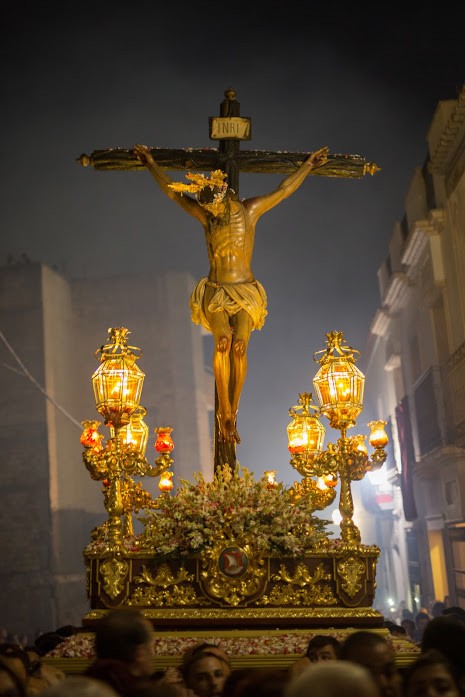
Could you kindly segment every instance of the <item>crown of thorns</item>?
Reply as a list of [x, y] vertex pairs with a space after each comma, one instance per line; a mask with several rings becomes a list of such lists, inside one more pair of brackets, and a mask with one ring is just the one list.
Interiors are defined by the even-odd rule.
[[192, 183], [174, 182], [169, 184], [170, 188], [181, 193], [185, 192], [197, 194], [207, 187], [211, 189], [219, 189], [225, 192], [227, 188], [227, 184], [225, 181], [227, 174], [219, 169], [211, 172], [209, 177], [202, 174], [188, 172], [185, 177]]

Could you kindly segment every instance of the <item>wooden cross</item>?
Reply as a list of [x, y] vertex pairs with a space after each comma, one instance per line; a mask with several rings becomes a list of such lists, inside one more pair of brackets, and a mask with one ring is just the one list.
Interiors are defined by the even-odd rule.
[[[210, 117], [210, 140], [218, 140], [218, 148], [196, 148], [174, 149], [154, 147], [150, 149], [155, 162], [166, 170], [173, 170], [206, 172], [220, 169], [228, 175], [228, 184], [239, 196], [239, 173], [291, 174], [310, 156], [309, 152], [282, 152], [247, 150], [240, 150], [240, 141], [251, 139], [251, 119], [240, 116], [240, 105], [236, 98], [236, 92], [230, 88], [224, 92], [225, 99], [220, 103], [220, 117]], [[330, 154], [326, 163], [311, 171], [310, 175], [344, 178], [361, 178], [368, 173], [373, 175], [380, 169], [376, 164], [367, 162], [364, 158], [358, 155]], [[85, 167], [91, 165], [96, 171], [117, 170], [134, 171], [146, 169], [131, 149], [113, 148], [102, 150], [94, 150], [90, 155], [82, 154], [77, 161]], [[217, 416], [218, 410], [218, 397], [215, 385], [215, 443], [214, 464], [215, 470], [227, 462], [231, 466], [236, 465], [236, 444], [220, 439]]]

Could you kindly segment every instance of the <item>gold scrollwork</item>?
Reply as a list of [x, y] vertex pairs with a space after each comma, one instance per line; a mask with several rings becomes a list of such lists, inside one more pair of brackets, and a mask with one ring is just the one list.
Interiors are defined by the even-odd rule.
[[100, 564], [99, 573], [103, 580], [103, 587], [106, 594], [112, 599], [116, 598], [124, 589], [129, 566], [128, 563], [117, 558], [111, 558]]
[[313, 578], [305, 564], [298, 564], [294, 575], [289, 574], [285, 564], [281, 564], [278, 573], [272, 576], [272, 580], [277, 581], [285, 581], [288, 583], [302, 587], [308, 585], [314, 585], [323, 580], [331, 580], [331, 575], [324, 572], [322, 565], [317, 566]]
[[337, 603], [337, 600], [328, 584], [323, 585], [319, 588], [309, 587], [311, 588], [295, 588], [278, 584], [273, 587], [269, 595], [265, 595], [261, 600], [261, 604], [278, 606], [293, 605], [302, 605], [306, 606], [317, 605], [333, 605]]
[[337, 563], [337, 574], [342, 578], [341, 588], [346, 592], [348, 596], [352, 598], [359, 592], [362, 587], [362, 580], [365, 570], [365, 564], [359, 559], [354, 556], [351, 556], [346, 559], [342, 560]]
[[144, 564], [140, 575], [133, 579], [134, 584], [141, 584], [134, 590], [127, 604], [135, 606], [151, 606], [166, 607], [199, 605], [203, 604], [191, 585], [185, 585], [194, 582], [194, 575], [189, 573], [182, 565], [174, 575], [168, 563], [162, 563], [157, 568], [153, 576]]
[[141, 583], [152, 586], [160, 586], [165, 589], [171, 586], [186, 582], [192, 582], [194, 578], [193, 574], [189, 574], [184, 567], [179, 568], [176, 576], [174, 576], [168, 564], [163, 562], [159, 567], [157, 567], [155, 575], [151, 575], [146, 566], [143, 566], [141, 574], [133, 579], [135, 583]]
[[137, 588], [129, 599], [128, 605], [139, 607], [165, 607], [188, 606], [200, 606], [206, 603], [202, 599], [197, 596], [192, 586], [174, 586], [171, 590], [162, 590], [153, 587]]
[[276, 583], [268, 596], [264, 596], [261, 600], [264, 604], [279, 605], [329, 605], [336, 604], [337, 600], [328, 584], [322, 582], [331, 580], [331, 574], [324, 571], [322, 565], [318, 565], [313, 576], [304, 564], [298, 564], [294, 574], [290, 574], [285, 564], [281, 564], [278, 573], [274, 574], [271, 580]]

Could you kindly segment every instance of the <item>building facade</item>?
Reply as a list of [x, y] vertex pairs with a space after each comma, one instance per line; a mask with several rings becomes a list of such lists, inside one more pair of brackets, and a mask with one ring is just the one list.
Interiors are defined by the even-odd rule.
[[438, 102], [427, 136], [428, 154], [424, 164], [415, 170], [406, 193], [404, 218], [394, 226], [387, 257], [378, 270], [380, 306], [372, 320], [366, 374], [366, 402], [376, 418], [389, 418], [392, 438], [392, 456], [386, 472], [398, 502], [387, 524], [388, 545], [387, 555], [395, 572], [393, 582], [400, 602], [404, 599], [413, 611], [449, 596], [452, 603], [465, 607], [465, 85], [456, 99]]
[[[126, 278], [71, 281], [44, 265], [28, 262], [8, 265], [0, 269], [0, 354], [1, 358], [0, 439], [2, 485], [0, 489], [0, 584], [0, 618], [8, 630], [33, 634], [69, 624], [79, 625], [88, 608], [82, 550], [90, 539], [90, 531], [106, 518], [100, 482], [93, 481], [82, 463], [80, 439], [82, 419], [98, 419], [90, 379], [99, 364], [94, 352], [107, 341], [107, 328], [125, 326], [131, 331], [130, 343], [143, 350], [138, 365], [145, 374], [141, 403], [147, 410], [146, 424], [151, 428], [146, 457], [152, 464], [156, 457], [154, 427], [172, 426], [175, 446], [173, 453], [175, 478], [192, 479], [193, 471], [202, 471], [207, 477], [213, 473], [213, 436], [214, 384], [212, 372], [205, 368], [203, 331], [191, 322], [188, 299], [195, 282], [187, 273], [170, 273]], [[156, 480], [146, 477], [142, 485], [155, 496], [158, 492]]]

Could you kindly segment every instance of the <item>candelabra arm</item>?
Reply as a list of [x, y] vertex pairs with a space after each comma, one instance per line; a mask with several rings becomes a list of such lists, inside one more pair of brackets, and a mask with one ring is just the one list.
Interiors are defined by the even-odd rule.
[[341, 539], [345, 542], [351, 544], [360, 542], [361, 538], [360, 532], [353, 520], [353, 515], [354, 511], [353, 500], [351, 489], [351, 480], [346, 467], [343, 467], [340, 473], [341, 486], [340, 491], [339, 509], [341, 516], [341, 521], [340, 525], [341, 531]]
[[119, 476], [111, 478], [107, 495], [105, 498], [105, 507], [108, 514], [108, 542], [107, 553], [109, 556], [118, 555], [122, 550], [122, 524], [121, 517], [124, 512], [121, 493], [121, 482]]

